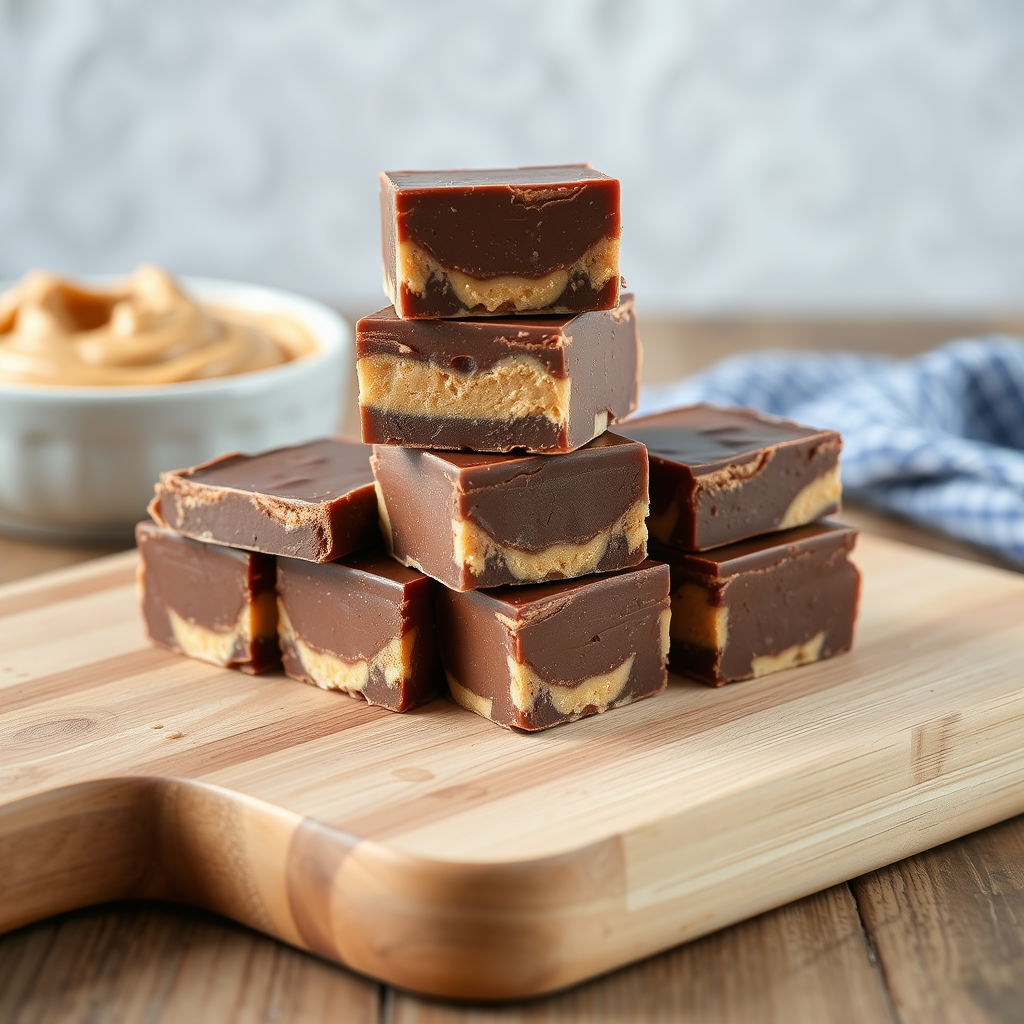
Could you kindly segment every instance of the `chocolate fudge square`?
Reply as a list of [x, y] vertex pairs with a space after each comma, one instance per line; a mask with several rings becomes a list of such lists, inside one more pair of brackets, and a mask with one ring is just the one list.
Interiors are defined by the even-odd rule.
[[275, 561], [273, 556], [202, 543], [144, 521], [135, 528], [140, 557], [138, 580], [143, 619], [148, 637], [157, 643], [194, 658], [225, 667], [236, 667], [253, 675], [279, 665], [275, 589]]
[[525, 314], [556, 314], [615, 308], [619, 294], [620, 182], [584, 164], [507, 169], [384, 172], [380, 180], [385, 292], [402, 319]]
[[556, 456], [449, 452], [376, 445], [372, 459], [385, 542], [396, 559], [435, 578], [449, 588], [460, 591], [581, 576], [637, 564], [646, 557], [647, 459], [643, 445], [608, 432], [574, 452]]
[[203, 541], [320, 562], [329, 561], [379, 541], [376, 500], [369, 460], [370, 448], [358, 442], [329, 438], [251, 455], [235, 453], [224, 455], [198, 466], [162, 473], [148, 512], [158, 524]]
[[615, 309], [555, 317], [510, 317], [449, 321], [400, 319], [391, 307], [360, 320], [357, 326], [357, 365], [363, 442], [428, 448], [504, 452], [516, 449], [540, 453], [565, 453], [583, 446], [636, 408], [641, 354], [632, 295], [625, 295]]
[[402, 712], [424, 704], [438, 694], [440, 674], [435, 633], [435, 581], [396, 562], [382, 551], [370, 550], [328, 563], [315, 563], [289, 558], [278, 558], [277, 577], [280, 640], [285, 671], [291, 677], [330, 690], [342, 691], [393, 711]]
[[758, 677], [830, 657], [851, 647], [859, 600], [860, 574], [849, 557], [856, 540], [856, 529], [825, 521], [699, 553], [686, 553], [654, 547], [651, 554], [668, 562], [671, 568], [672, 603], [670, 664], [673, 670], [714, 685]]
[[614, 573], [543, 585], [461, 593], [441, 588], [438, 598], [438, 623], [442, 657], [453, 701], [504, 727], [534, 731], [599, 713], [660, 692], [666, 687], [669, 616], [669, 568], [664, 564], [649, 561]]
[[650, 462], [651, 514], [647, 524], [652, 541], [682, 550], [702, 551], [764, 533], [796, 527], [839, 511], [841, 489], [839, 473], [840, 435], [834, 431], [815, 429], [746, 409], [699, 404], [629, 420], [617, 426], [617, 431], [646, 445]]

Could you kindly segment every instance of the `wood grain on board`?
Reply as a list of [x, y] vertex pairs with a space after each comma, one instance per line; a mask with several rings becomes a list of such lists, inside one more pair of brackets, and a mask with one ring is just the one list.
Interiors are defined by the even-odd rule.
[[403, 717], [275, 676], [256, 678], [207, 666], [147, 646], [137, 624], [131, 552], [0, 590], [0, 913], [5, 929], [95, 901], [166, 896], [190, 901], [376, 977], [423, 992], [484, 998], [519, 996], [554, 989], [643, 957], [1009, 816], [1024, 808], [1024, 754], [1018, 743], [1024, 714], [1024, 578], [865, 536], [859, 550], [866, 588], [857, 644], [851, 654], [765, 680], [714, 690], [677, 680], [658, 698], [534, 737], [507, 733], [443, 701]]

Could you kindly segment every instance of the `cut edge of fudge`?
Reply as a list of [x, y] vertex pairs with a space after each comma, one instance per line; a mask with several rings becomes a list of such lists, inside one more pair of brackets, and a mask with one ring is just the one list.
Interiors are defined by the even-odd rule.
[[613, 309], [580, 313], [574, 316], [483, 321], [462, 320], [445, 328], [440, 321], [401, 320], [391, 307], [361, 319], [357, 326], [357, 370], [363, 442], [429, 448], [505, 452], [520, 448], [534, 453], [575, 451], [636, 408], [641, 358], [633, 295], [626, 293]]
[[[384, 172], [380, 173], [386, 293], [401, 318], [449, 318], [547, 312], [566, 313], [613, 307], [619, 299], [619, 181], [583, 164], [544, 167], [471, 171], [426, 171]], [[531, 239], [529, 226], [520, 227], [521, 238], [509, 237], [490, 247], [490, 267], [481, 266], [482, 255], [476, 251], [477, 264], [471, 264], [469, 255], [455, 256], [460, 245], [450, 237], [464, 221], [473, 224], [473, 232], [463, 248], [479, 248], [473, 236], [490, 215], [489, 234], [501, 233], [496, 225], [504, 224], [506, 232], [515, 218], [502, 219], [504, 212], [520, 209], [543, 211], [558, 220], [550, 233], [563, 244], [559, 253], [540, 253], [535, 238], [516, 262], [511, 254]], [[587, 190], [607, 192], [602, 228], [579, 235], [584, 218], [570, 205]], [[440, 195], [432, 217], [407, 208], [415, 201]], [[478, 209], [463, 215], [454, 204], [465, 203]], [[419, 230], [408, 223], [412, 219], [428, 221]]]
[[[651, 471], [651, 513], [648, 524], [652, 542], [685, 551], [703, 551], [766, 533], [790, 529], [839, 512], [841, 506], [840, 453], [843, 441], [835, 430], [815, 428], [745, 408], [700, 403], [626, 420], [616, 430], [647, 445]], [[754, 436], [726, 444], [731, 432], [749, 432]], [[692, 428], [686, 419], [698, 421]]]
[[[226, 668], [237, 668], [249, 674], [257, 674], [275, 668], [280, 664], [274, 556], [256, 552], [247, 552], [202, 542], [148, 522], [140, 522], [135, 528], [139, 559], [136, 577], [142, 619], [148, 637], [154, 642], [191, 658]], [[246, 593], [242, 598], [239, 612], [227, 623], [210, 622], [217, 614], [195, 615], [199, 591], [194, 587], [189, 588], [176, 608], [168, 599], [166, 574], [159, 586], [152, 545], [172, 543], [180, 554], [188, 552], [210, 565], [220, 564], [246, 575]], [[182, 558], [176, 554], [175, 568], [181, 570]]]
[[[528, 732], [537, 731], [604, 712], [661, 692], [667, 684], [670, 605], [668, 566], [648, 560], [640, 565], [612, 573], [513, 590], [463, 592], [445, 591], [439, 595], [439, 632], [449, 695], [454, 702], [502, 727]], [[583, 645], [627, 631], [629, 642], [613, 655], [616, 662], [581, 678], [556, 678], [537, 663], [536, 641], [522, 635], [538, 627], [556, 630], [550, 638], [553, 663], [566, 656], [565, 646]], [[602, 622], [600, 602], [610, 600], [621, 601], [643, 585], [649, 592], [625, 616], [610, 615]], [[574, 624], [575, 633], [561, 621], [576, 600], [599, 602], [595, 614]], [[484, 645], [487, 651], [481, 658], [464, 649], [467, 644]]]
[[[862, 577], [850, 557], [859, 531], [840, 523], [825, 521], [742, 541], [706, 552], [685, 553], [654, 546], [651, 555], [670, 564], [672, 605], [670, 667], [674, 671], [713, 685], [759, 678], [840, 654], [852, 647]], [[779, 593], [785, 594], [786, 609], [779, 603]]]
[[[435, 635], [434, 580], [394, 562], [385, 554], [370, 551], [333, 563], [315, 564], [296, 559], [278, 558], [277, 599], [280, 642], [285, 673], [291, 677], [326, 690], [339, 691], [396, 712], [405, 712], [426, 703], [438, 695], [440, 687]], [[386, 578], [401, 590], [401, 599], [393, 604], [400, 631], [371, 654], [348, 658], [328, 649], [328, 643], [316, 643], [296, 627], [288, 610], [288, 598], [292, 598], [294, 614], [294, 583], [287, 585], [295, 572], [327, 578], [335, 565], [341, 571], [333, 582], [343, 587], [346, 574], [353, 592], [364, 586], [384, 604], [388, 599], [379, 592], [387, 589]], [[406, 629], [407, 619], [419, 615], [419, 622]], [[352, 639], [356, 646], [365, 642], [365, 637]], [[407, 573], [410, 578], [402, 582], [398, 577]], [[339, 614], [335, 622], [349, 621]], [[414, 586], [410, 597], [408, 583]]]

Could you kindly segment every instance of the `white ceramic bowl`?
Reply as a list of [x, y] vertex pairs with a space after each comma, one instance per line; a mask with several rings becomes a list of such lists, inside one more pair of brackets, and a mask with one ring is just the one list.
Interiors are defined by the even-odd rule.
[[342, 421], [342, 406], [354, 360], [352, 332], [346, 321], [326, 305], [292, 294], [263, 287], [202, 278], [183, 278], [186, 289], [202, 302], [284, 315], [304, 326], [318, 343], [315, 353], [266, 370], [206, 380], [145, 387], [56, 387], [0, 383], [0, 530], [55, 539], [103, 540], [124, 537], [144, 514], [160, 471], [192, 465], [228, 451], [251, 452], [337, 433]]

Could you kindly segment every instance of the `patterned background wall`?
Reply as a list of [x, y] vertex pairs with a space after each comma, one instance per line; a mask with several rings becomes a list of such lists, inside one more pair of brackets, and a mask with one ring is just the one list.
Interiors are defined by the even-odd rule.
[[1015, 0], [371, 0], [0, 0], [0, 278], [40, 265], [76, 271], [119, 271], [150, 258], [175, 269], [280, 284], [365, 309], [380, 304], [376, 172], [383, 167], [520, 164], [585, 159], [622, 178], [624, 189], [624, 270], [648, 310], [962, 309], [1024, 306], [1024, 3]]

